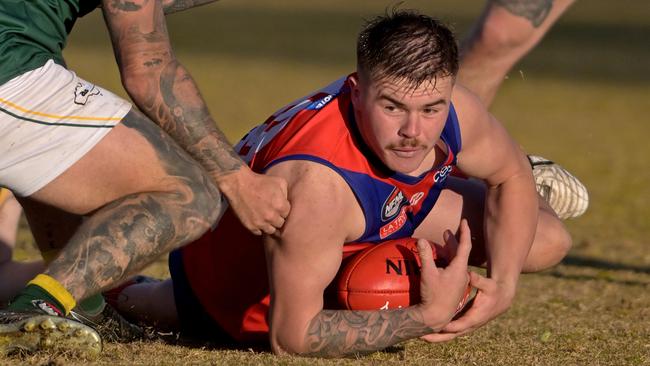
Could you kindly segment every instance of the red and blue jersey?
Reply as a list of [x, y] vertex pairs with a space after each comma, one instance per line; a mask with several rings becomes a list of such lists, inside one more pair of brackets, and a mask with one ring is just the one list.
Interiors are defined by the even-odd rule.
[[[441, 138], [447, 148], [447, 158], [443, 163], [416, 177], [390, 171], [370, 151], [359, 135], [351, 105], [349, 84], [345, 76], [324, 88], [281, 109], [263, 123], [252, 130], [234, 147], [255, 172], [263, 172], [276, 164], [290, 160], [305, 160], [324, 165], [338, 173], [350, 187], [364, 213], [366, 224], [364, 232], [354, 243], [344, 245], [344, 257], [373, 243], [410, 236], [431, 210], [456, 162], [456, 156], [462, 146], [457, 118], [452, 104]], [[269, 288], [262, 239], [244, 228], [231, 210], [227, 210], [216, 229], [173, 254], [181, 257], [182, 269], [192, 291], [205, 312], [233, 338], [239, 341], [268, 340]]]
[[287, 160], [306, 160], [325, 165], [337, 172], [351, 188], [365, 216], [366, 226], [364, 233], [357, 241], [374, 242], [395, 238], [409, 237], [433, 207], [456, 160], [456, 156], [461, 147], [460, 133], [456, 114], [452, 104], [444, 129], [440, 137], [447, 148], [447, 159], [440, 165], [416, 177], [388, 170], [366, 146], [358, 132], [351, 106], [349, 85], [346, 78], [342, 78], [309, 96], [299, 100], [280, 110], [245, 136], [235, 148], [255, 172], [262, 172], [274, 165]]

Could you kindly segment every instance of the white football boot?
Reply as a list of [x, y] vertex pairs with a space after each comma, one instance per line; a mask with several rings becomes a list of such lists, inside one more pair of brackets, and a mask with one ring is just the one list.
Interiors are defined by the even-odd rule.
[[537, 191], [542, 197], [553, 209], [560, 219], [574, 218], [580, 216], [587, 210], [589, 202], [589, 197], [586, 187], [574, 176], [561, 166], [549, 160], [542, 157], [531, 155], [527, 155], [531, 165]]

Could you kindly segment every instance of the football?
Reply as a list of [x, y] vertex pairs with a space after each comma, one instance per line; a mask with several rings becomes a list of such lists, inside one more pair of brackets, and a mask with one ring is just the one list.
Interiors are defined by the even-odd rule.
[[[420, 303], [420, 260], [417, 248], [417, 238], [404, 238], [384, 242], [379, 244], [373, 245], [354, 255], [345, 262], [336, 280], [337, 295], [339, 306], [344, 309], [357, 310], [395, 309], [414, 305]], [[438, 267], [446, 267], [447, 261], [436, 254], [435, 245], [431, 243], [434, 260]], [[459, 305], [458, 311], [460, 311], [470, 299], [472, 294], [472, 288], [469, 284], [464, 299]]]

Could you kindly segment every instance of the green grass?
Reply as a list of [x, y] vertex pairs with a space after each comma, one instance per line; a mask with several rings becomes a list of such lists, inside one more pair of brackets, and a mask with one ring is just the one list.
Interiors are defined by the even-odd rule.
[[[578, 1], [541, 44], [509, 75], [492, 110], [527, 151], [557, 160], [583, 180], [591, 193], [591, 208], [582, 218], [566, 222], [574, 240], [574, 248], [563, 264], [547, 272], [522, 277], [516, 302], [508, 313], [472, 334], [447, 344], [429, 345], [415, 340], [359, 360], [326, 361], [274, 356], [265, 352], [197, 349], [160, 344], [108, 345], [98, 364], [267, 364], [290, 365], [373, 364], [512, 365], [650, 365], [650, 153], [648, 117], [650, 113], [650, 48], [646, 47], [650, 28], [650, 10], [644, 1], [630, 0], [616, 1]], [[233, 142], [280, 106], [352, 70], [354, 63], [354, 39], [363, 19], [382, 12], [391, 2], [383, 0], [314, 2], [293, 0], [280, 2], [249, 0], [245, 1], [225, 1], [169, 18], [169, 28], [179, 59], [191, 70], [220, 126]], [[69, 65], [82, 76], [124, 96], [108, 39], [98, 13], [80, 21], [66, 53]], [[446, 20], [462, 35], [480, 10], [480, 1], [406, 1], [406, 7], [417, 8]], [[54, 356], [41, 355], [29, 358], [0, 360], [0, 362], [64, 364], [82, 362]], [[38, 255], [31, 247], [31, 240], [24, 227], [20, 234], [20, 259]], [[146, 271], [162, 277], [167, 273], [163, 259]]]

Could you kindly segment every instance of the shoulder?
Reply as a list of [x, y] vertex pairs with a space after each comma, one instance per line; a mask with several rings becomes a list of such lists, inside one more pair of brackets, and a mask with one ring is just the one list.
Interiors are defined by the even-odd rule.
[[458, 116], [459, 122], [462, 125], [472, 125], [483, 119], [488, 118], [489, 114], [486, 107], [482, 103], [478, 97], [468, 89], [458, 83], [454, 87], [452, 94], [452, 102]]
[[337, 230], [345, 241], [353, 240], [362, 234], [365, 227], [363, 214], [354, 194], [343, 178], [331, 168], [323, 164], [305, 160], [289, 160], [276, 164], [268, 170], [266, 174], [284, 178], [288, 184], [288, 197], [292, 207], [288, 223], [313, 226], [318, 225], [330, 226], [331, 230]]

